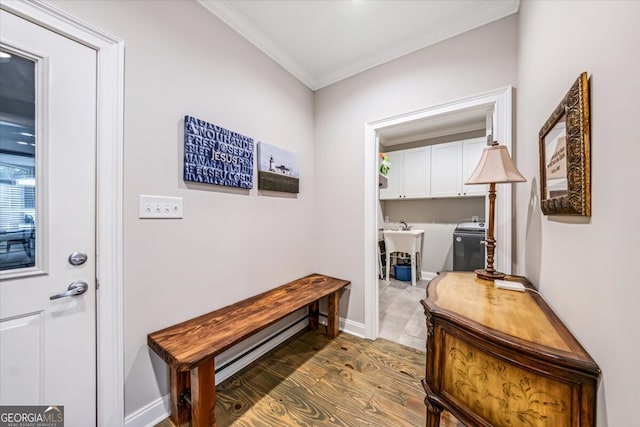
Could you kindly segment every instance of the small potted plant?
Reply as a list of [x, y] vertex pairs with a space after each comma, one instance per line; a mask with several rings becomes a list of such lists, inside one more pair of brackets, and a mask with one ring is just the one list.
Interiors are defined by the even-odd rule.
[[391, 166], [388, 157], [385, 153], [379, 153], [380, 165], [380, 166], [379, 170], [381, 174], [386, 176], [388, 173]]

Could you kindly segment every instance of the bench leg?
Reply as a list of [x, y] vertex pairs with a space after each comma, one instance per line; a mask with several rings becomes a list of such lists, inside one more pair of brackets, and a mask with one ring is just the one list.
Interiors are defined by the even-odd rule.
[[190, 371], [192, 418], [192, 427], [216, 427], [215, 410], [215, 378], [214, 359], [211, 357]]
[[327, 320], [327, 337], [334, 338], [338, 335], [339, 331], [339, 304], [340, 292], [336, 291], [328, 295]]
[[319, 321], [319, 300], [317, 300], [309, 304], [309, 313], [308, 330], [316, 330], [318, 329]]
[[190, 408], [186, 401], [182, 397], [183, 390], [188, 390], [190, 386], [190, 376], [188, 371], [177, 371], [174, 369], [170, 369], [170, 388], [171, 410], [170, 419], [175, 426], [181, 427], [189, 421], [190, 417]]

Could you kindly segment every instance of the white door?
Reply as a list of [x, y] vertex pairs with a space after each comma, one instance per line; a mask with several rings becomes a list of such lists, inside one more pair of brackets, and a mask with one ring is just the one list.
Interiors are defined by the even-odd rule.
[[[0, 280], [0, 405], [63, 405], [65, 426], [87, 426], [96, 425], [96, 280], [95, 261], [96, 54], [94, 50], [9, 13], [0, 10], [0, 186]], [[86, 292], [76, 295], [64, 296], [70, 285], [75, 284], [69, 294], [82, 291], [82, 282], [87, 284]]]

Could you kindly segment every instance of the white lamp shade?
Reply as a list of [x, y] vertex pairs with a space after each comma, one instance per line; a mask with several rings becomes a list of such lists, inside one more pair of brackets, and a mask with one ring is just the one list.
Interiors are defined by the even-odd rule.
[[524, 176], [518, 171], [509, 154], [507, 147], [503, 145], [493, 145], [484, 149], [478, 165], [465, 184], [511, 183], [516, 182], [526, 182]]

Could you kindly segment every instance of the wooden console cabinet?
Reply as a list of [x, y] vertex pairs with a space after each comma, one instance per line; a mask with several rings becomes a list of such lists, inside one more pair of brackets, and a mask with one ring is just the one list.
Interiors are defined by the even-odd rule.
[[[587, 427], [596, 425], [596, 396], [600, 372], [597, 365], [538, 294], [532, 291], [520, 292], [496, 289], [493, 282], [477, 279], [475, 273], [457, 272], [442, 273], [428, 285], [426, 299], [422, 300], [427, 320], [426, 376], [422, 383], [426, 393], [427, 427], [439, 426], [441, 411], [446, 410], [467, 426]], [[519, 281], [531, 288], [525, 278], [508, 278]]]

